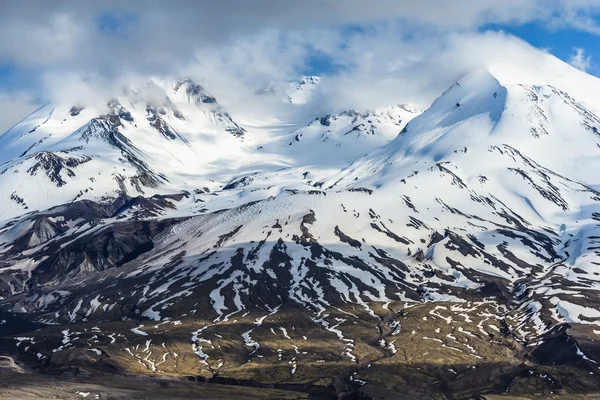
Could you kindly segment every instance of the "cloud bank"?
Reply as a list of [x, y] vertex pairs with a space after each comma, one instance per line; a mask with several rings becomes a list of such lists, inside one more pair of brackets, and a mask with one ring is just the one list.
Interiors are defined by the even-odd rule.
[[[325, 78], [320, 107], [324, 110], [373, 107], [408, 101], [424, 107], [454, 80], [467, 71], [501, 59], [532, 51], [528, 44], [499, 32], [479, 32], [489, 24], [519, 24], [536, 21], [550, 29], [570, 28], [598, 34], [600, 30], [594, 18], [600, 11], [600, 0], [375, 0], [315, 0], [293, 1], [263, 0], [227, 0], [216, 2], [170, 1], [146, 0], [142, 2], [41, 0], [30, 2], [0, 0], [0, 35], [11, 40], [0, 40], [0, 65], [9, 64], [31, 77], [30, 89], [38, 100], [66, 102], [90, 101], [107, 96], [119, 87], [140, 78], [157, 75], [190, 76], [202, 81], [219, 99], [234, 110], [247, 108], [256, 88], [273, 80], [292, 80], [310, 69], [316, 59], [325, 65]], [[5, 93], [0, 99], [25, 113], [31, 106], [32, 95]], [[582, 69], [590, 64], [582, 51], [575, 54], [572, 63]], [[5, 116], [0, 121], [0, 131], [10, 118]]]

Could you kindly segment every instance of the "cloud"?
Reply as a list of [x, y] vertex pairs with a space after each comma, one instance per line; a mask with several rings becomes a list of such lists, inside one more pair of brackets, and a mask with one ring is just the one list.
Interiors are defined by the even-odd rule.
[[288, 33], [353, 26], [362, 26], [394, 21], [415, 27], [447, 30], [452, 29], [467, 30], [491, 23], [517, 24], [532, 21], [546, 22], [556, 27], [567, 26], [590, 31], [599, 30], [592, 17], [600, 10], [600, 3], [596, 0], [394, 0], [314, 0], [292, 1], [266, 0], [228, 0], [209, 2], [147, 0], [142, 3], [107, 0], [102, 2], [54, 0], [50, 1], [37, 1], [35, 7], [23, 2], [0, 0], [0, 36], [12, 39], [0, 41], [0, 57], [22, 65], [48, 67], [94, 68], [107, 73], [117, 73], [124, 68], [145, 71], [167, 69], [174, 64], [190, 60], [196, 48], [229, 44], [241, 37], [269, 30], [275, 30]]
[[32, 97], [25, 93], [0, 93], [0, 135], [11, 128], [16, 123], [24, 118], [39, 107]]
[[578, 69], [585, 72], [590, 68], [591, 64], [591, 56], [587, 56], [585, 50], [581, 48], [573, 48], [573, 52], [570, 57], [568, 61], [569, 64]]
[[[533, 49], [521, 41], [501, 33], [478, 33], [477, 29], [490, 23], [515, 24], [536, 21], [556, 30], [566, 27], [594, 32], [599, 29], [593, 18], [600, 10], [600, 1], [596, 0], [343, 0], [315, 0], [293, 1], [267, 0], [228, 0], [209, 2], [147, 0], [143, 2], [39, 0], [35, 7], [18, 1], [0, 0], [0, 36], [12, 39], [0, 41], [0, 63], [7, 62], [30, 73], [38, 97], [63, 103], [96, 102], [114, 95], [122, 86], [141, 82], [149, 76], [190, 76], [200, 81], [232, 112], [251, 112], [261, 107], [274, 108], [266, 99], [256, 99], [255, 90], [273, 80], [292, 80], [309, 68], [311, 60], [317, 55], [331, 63], [332, 71], [324, 80], [318, 110], [306, 110], [307, 114], [351, 108], [375, 107], [409, 101], [425, 107], [453, 81], [470, 69], [532, 53]], [[286, 113], [285, 106], [273, 111]]]
[[[413, 36], [407, 41], [394, 27], [368, 34], [357, 36], [348, 40], [345, 47], [331, 55], [347, 66], [344, 70], [324, 80], [325, 100], [330, 109], [367, 108], [381, 107], [396, 103], [409, 103], [422, 107], [426, 107], [452, 84], [468, 73], [483, 68], [488, 69], [507, 80], [517, 76], [522, 76], [522, 71], [531, 68], [534, 72], [538, 65], [547, 62], [548, 55], [519, 39], [501, 32], [488, 32], [482, 33], [468, 32], [427, 34]], [[519, 64], [515, 64], [514, 60], [520, 60]]]

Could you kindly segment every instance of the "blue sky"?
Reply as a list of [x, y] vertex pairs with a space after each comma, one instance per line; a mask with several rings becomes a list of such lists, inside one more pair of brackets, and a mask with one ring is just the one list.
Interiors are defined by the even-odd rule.
[[34, 83], [36, 80], [33, 71], [29, 71], [25, 68], [16, 66], [12, 63], [6, 60], [4, 63], [0, 63], [0, 90], [10, 91], [27, 90], [35, 87]]
[[518, 37], [526, 41], [535, 47], [546, 50], [564, 61], [568, 62], [576, 49], [582, 49], [587, 57], [590, 57], [590, 67], [585, 71], [590, 74], [598, 76], [600, 73], [600, 69], [597, 63], [600, 63], [600, 52], [599, 39], [598, 35], [579, 30], [571, 29], [548, 29], [539, 23], [528, 23], [517, 26], [504, 26], [492, 25], [484, 28], [493, 29], [499, 29]]

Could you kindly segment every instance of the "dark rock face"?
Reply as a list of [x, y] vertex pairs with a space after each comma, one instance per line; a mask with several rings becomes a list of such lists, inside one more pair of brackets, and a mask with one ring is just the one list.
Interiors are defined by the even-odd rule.
[[243, 137], [246, 132], [246, 130], [245, 129], [240, 127], [236, 125], [236, 126], [231, 127], [227, 127], [226, 130], [233, 135], [237, 137]]
[[24, 210], [26, 210], [29, 208], [26, 203], [24, 199], [21, 197], [15, 192], [13, 192], [12, 194], [11, 192], [10, 198], [11, 200], [20, 205], [23, 206]]
[[80, 165], [90, 161], [92, 157], [86, 156], [77, 157], [62, 155], [59, 153], [41, 152], [33, 156], [35, 163], [26, 171], [32, 176], [36, 175], [39, 170], [43, 171], [47, 175], [50, 180], [60, 187], [67, 184], [62, 175], [64, 173], [67, 177], [71, 178], [75, 177], [74, 169]]
[[173, 113], [174, 117], [175, 117], [180, 120], [185, 120], [185, 118], [183, 114], [178, 110], [174, 110]]
[[246, 176], [246, 177], [237, 178], [232, 181], [223, 187], [223, 190], [229, 190], [246, 186], [250, 184], [254, 179], [250, 176]]
[[361, 242], [358, 240], [352, 238], [345, 234], [340, 230], [338, 226], [335, 227], [335, 232], [336, 236], [338, 236], [342, 242], [346, 243], [353, 247], [360, 248], [361, 248]]
[[[120, 120], [123, 120], [129, 123], [133, 123], [134, 120], [130, 112], [121, 105], [117, 99], [111, 99], [106, 105], [113, 111], [108, 115], [112, 115], [113, 117], [112, 119], [117, 126], [121, 124]], [[116, 120], [119, 119], [119, 121]]]
[[[177, 82], [174, 85], [174, 91], [177, 92], [183, 87], [187, 96], [189, 102], [208, 108], [216, 121], [224, 126], [225, 130], [235, 136], [240, 138], [244, 137], [246, 130], [237, 124], [226, 111], [224, 111], [217, 101], [215, 97], [208, 93], [202, 85], [189, 79], [185, 79]], [[182, 120], [186, 118], [177, 110], [174, 110], [174, 116], [177, 118]], [[165, 130], [163, 127], [161, 130]]]
[[37, 257], [47, 257], [35, 270], [31, 278], [31, 285], [42, 285], [50, 281], [58, 282], [81, 275], [113, 268], [117, 268], [126, 263], [149, 251], [153, 248], [153, 237], [173, 224], [173, 221], [152, 222], [148, 221], [134, 221], [120, 223], [90, 235], [82, 237], [61, 247], [49, 246], [47, 250], [39, 253]]
[[198, 99], [195, 101], [199, 101], [203, 103], [213, 104], [216, 103], [216, 98], [208, 94], [202, 86], [198, 84], [191, 84], [187, 86], [186, 92], [189, 96]]
[[174, 91], [178, 92], [181, 87], [184, 86], [186, 93], [188, 97], [189, 101], [197, 103], [213, 104], [217, 103], [216, 98], [208, 93], [203, 86], [189, 79], [186, 79], [181, 81], [176, 82], [174, 86]]
[[321, 125], [326, 126], [330, 126], [330, 120], [331, 116], [329, 115], [322, 117], [319, 121]]
[[530, 356], [537, 362], [547, 365], [552, 365], [579, 364], [583, 362], [582, 358], [578, 353], [580, 351], [576, 340], [568, 334], [569, 325], [558, 326], [546, 334], [544, 343], [533, 350]]
[[150, 123], [151, 126], [159, 132], [166, 138], [173, 140], [177, 139], [178, 135], [174, 131], [160, 116], [156, 109], [150, 105], [146, 105], [146, 111], [148, 115], [147, 119]]
[[[119, 267], [153, 248], [155, 238], [162, 232], [180, 220], [175, 219], [153, 220], [148, 217], [161, 215], [163, 210], [173, 208], [173, 203], [182, 199], [185, 194], [170, 196], [157, 196], [150, 198], [117, 198], [107, 203], [101, 204], [86, 200], [54, 208], [43, 213], [37, 213], [9, 227], [16, 232], [22, 232], [20, 236], [10, 243], [5, 243], [2, 248], [5, 258], [0, 261], [0, 292], [2, 297], [26, 290], [26, 285], [31, 289], [48, 285], [54, 285], [96, 272]], [[10, 270], [11, 263], [24, 257], [29, 257], [39, 263], [33, 273], [17, 274]], [[130, 219], [104, 226], [103, 219], [117, 217], [128, 211]], [[82, 234], [75, 238], [66, 234], [74, 227]], [[22, 253], [36, 249], [33, 254], [25, 256]]]
[[237, 137], [242, 137], [246, 134], [246, 130], [233, 121], [230, 115], [226, 112], [221, 112], [219, 111], [214, 114], [218, 121], [225, 125], [226, 131]]
[[72, 116], [76, 116], [80, 114], [80, 113], [83, 109], [83, 107], [74, 106], [69, 110], [69, 114]]

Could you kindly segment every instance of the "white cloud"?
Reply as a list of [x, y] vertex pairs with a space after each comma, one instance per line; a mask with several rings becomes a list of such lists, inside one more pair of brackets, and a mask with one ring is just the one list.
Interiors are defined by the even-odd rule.
[[[292, 112], [288, 106], [254, 94], [271, 80], [291, 80], [297, 78], [314, 49], [316, 42], [320, 52], [340, 66], [340, 71], [324, 76], [319, 101], [305, 108], [301, 116], [308, 118], [349, 109], [371, 109], [399, 103], [409, 103], [425, 108], [454, 82], [467, 73], [480, 68], [492, 69], [494, 73], [518, 75], [529, 69], [528, 81], [536, 77], [538, 66], [547, 66], [547, 54], [512, 36], [497, 32], [488, 33], [429, 31], [415, 32], [407, 39], [404, 28], [395, 24], [384, 24], [376, 28], [343, 35], [336, 29], [326, 29], [287, 33], [276, 30], [268, 30], [232, 40], [225, 46], [205, 46], [195, 51], [192, 59], [178, 65], [169, 73], [171, 77], [189, 76], [201, 82], [232, 115], [250, 115], [275, 118], [287, 116]], [[96, 104], [117, 95], [125, 85], [143, 86], [146, 76], [133, 69], [111, 78], [101, 74], [59, 70], [44, 73], [42, 92], [54, 102], [69, 104], [80, 103], [84, 105]]]
[[587, 56], [585, 50], [582, 48], [573, 48], [573, 52], [570, 57], [568, 61], [569, 64], [578, 69], [585, 72], [590, 68], [591, 64], [591, 56]]
[[[289, 34], [301, 34], [313, 30], [330, 29], [349, 25], [364, 26], [401, 21], [407, 27], [447, 30], [470, 30], [489, 23], [503, 23], [514, 24], [536, 21], [558, 28], [567, 27], [599, 33], [599, 29], [592, 16], [600, 11], [600, 0], [350, 0], [339, 1], [305, 0], [300, 1], [260, 0], [226, 0], [215, 2], [194, 2], [185, 0], [130, 2], [111, 0], [100, 2], [56, 0], [51, 2], [38, 2], [34, 8], [25, 2], [3, 1], [0, 16], [0, 36], [12, 39], [0, 41], [0, 59], [9, 59], [20, 65], [88, 69], [117, 73], [121, 68], [136, 69], [145, 72], [168, 69], [174, 64], [189, 61], [196, 48], [224, 45], [260, 32], [275, 30]], [[110, 15], [127, 15], [125, 33], [109, 34], [99, 29], [103, 18], [111, 19]]]
[[16, 123], [24, 118], [40, 106], [26, 93], [4, 93], [0, 92], [0, 135], [12, 127]]
[[[204, 2], [148, 0], [143, 3], [112, 0], [101, 2], [66, 1], [40, 2], [34, 9], [20, 2], [1, 1], [0, 35], [12, 39], [0, 41], [0, 62], [9, 61], [19, 68], [25, 67], [41, 85], [36, 96], [63, 103], [95, 102], [115, 94], [123, 86], [152, 75], [190, 76], [201, 81], [232, 112], [246, 112], [265, 105], [254, 97], [255, 89], [271, 80], [289, 80], [297, 78], [316, 52], [330, 59], [340, 70], [325, 79], [318, 113], [350, 108], [376, 107], [401, 102], [412, 102], [425, 107], [453, 81], [469, 70], [508, 60], [523, 60], [537, 53], [522, 41], [500, 33], [477, 33], [474, 29], [489, 23], [521, 23], [535, 20], [554, 28], [569, 27], [593, 32], [598, 29], [591, 16], [600, 10], [600, 0], [356, 0], [334, 1], [227, 0], [216, 2]], [[126, 29], [107, 33], [98, 29], [102, 18], [110, 18], [110, 13], [128, 16]], [[582, 52], [581, 61], [589, 63], [589, 58]]]

